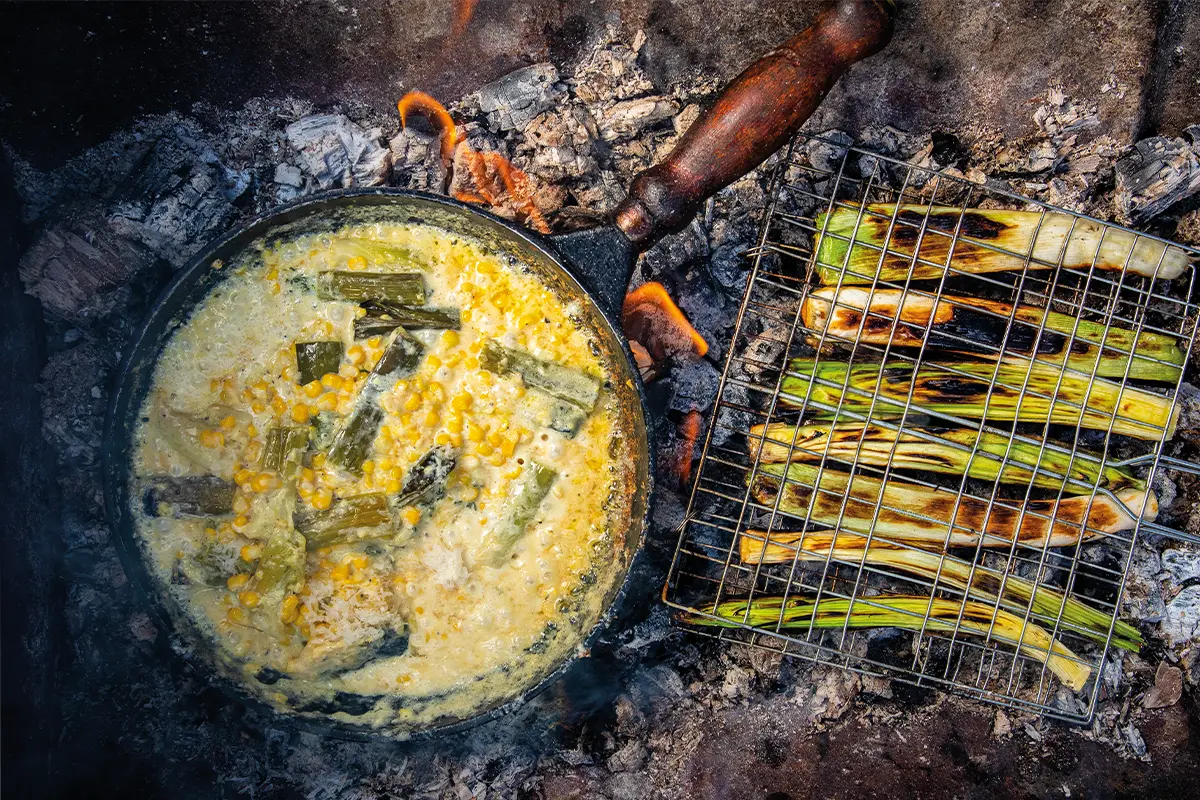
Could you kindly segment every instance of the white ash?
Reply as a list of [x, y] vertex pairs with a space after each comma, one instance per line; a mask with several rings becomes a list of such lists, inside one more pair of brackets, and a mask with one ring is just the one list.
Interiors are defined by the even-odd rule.
[[522, 131], [538, 115], [552, 108], [567, 96], [567, 88], [559, 82], [558, 69], [551, 63], [539, 63], [517, 70], [477, 90], [474, 98], [480, 109], [487, 117], [489, 127], [493, 132], [512, 131]]
[[342, 114], [318, 114], [305, 117], [287, 126], [285, 136], [320, 189], [380, 186], [386, 180], [391, 158], [389, 150], [380, 144], [381, 129], [364, 130]]

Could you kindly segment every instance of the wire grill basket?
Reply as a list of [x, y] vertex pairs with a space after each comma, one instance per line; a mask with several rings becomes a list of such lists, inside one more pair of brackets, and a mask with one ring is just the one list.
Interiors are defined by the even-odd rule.
[[[1196, 295], [1196, 250], [853, 147], [814, 166], [808, 152], [829, 152], [835, 143], [801, 135], [779, 164], [679, 541], [663, 598], [704, 633], [857, 671], [954, 691], [1001, 705], [1084, 723], [1094, 714], [1103, 666], [1119, 639], [1121, 622], [1092, 632], [1072, 623], [1063, 596], [1116, 618], [1135, 539], [1140, 530], [1191, 538], [1153, 522], [1154, 498], [1074, 471], [1086, 459], [1103, 475], [1116, 468], [1149, 488], [1158, 469], [1197, 470], [1164, 454], [1174, 424], [1168, 418], [1133, 425], [1122, 403], [1140, 391], [1160, 395], [1177, 415], [1182, 368], [1168, 381], [1139, 379], [1137, 347], [1125, 350], [1111, 337], [1122, 329], [1172, 343], [1190, 360], [1200, 318]], [[975, 208], [1036, 211], [1037, 225], [1024, 247], [993, 243], [966, 211]], [[983, 412], [913, 390], [913, 377], [928, 369], [950, 393], [962, 382], [987, 382]], [[1112, 251], [1131, 259], [1159, 253], [1151, 274], [1158, 275], [1168, 254], [1188, 261], [1180, 276], [1167, 280], [1102, 267]], [[1014, 420], [1003, 412], [1003, 398], [1058, 409], [1049, 421]], [[903, 626], [860, 630], [846, 611], [903, 613]], [[1015, 269], [977, 274], [967, 265], [978, 253], [1011, 259]], [[1099, 358], [1066, 358], [1101, 343], [1108, 354], [1124, 357], [1101, 378]], [[878, 441], [838, 440], [820, 422], [878, 433]], [[969, 326], [932, 326], [940, 312], [982, 311]], [[889, 550], [910, 550], [919, 570], [873, 556]], [[937, 468], [937, 453], [956, 455], [973, 470]], [[809, 602], [832, 611], [818, 628]], [[928, 539], [916, 543], [902, 532], [915, 525]], [[896, 459], [897, 441], [917, 460]], [[923, 311], [915, 326], [899, 309]], [[1021, 367], [1007, 372], [994, 368], [1000, 359]], [[853, 225], [830, 226], [834, 211]], [[1110, 406], [1090, 398], [1117, 392]], [[1114, 525], [1104, 509], [1127, 515]]]

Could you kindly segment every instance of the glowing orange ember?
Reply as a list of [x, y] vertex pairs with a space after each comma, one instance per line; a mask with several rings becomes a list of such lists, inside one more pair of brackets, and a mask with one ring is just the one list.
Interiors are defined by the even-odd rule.
[[650, 362], [649, 376], [642, 370], [645, 377], [654, 376], [667, 360], [695, 360], [706, 355], [709, 346], [701, 334], [693, 327], [662, 284], [649, 281], [628, 294], [624, 301], [622, 312], [622, 327], [629, 339], [638, 344]]
[[397, 102], [397, 106], [402, 126], [407, 127], [409, 115], [414, 113], [426, 119], [434, 128], [440, 137], [440, 152], [444, 163], [449, 164], [454, 152], [457, 141], [457, 130], [453, 119], [444, 106], [431, 96], [423, 92], [414, 90], [409, 92]]
[[673, 461], [671, 465], [671, 472], [678, 480], [679, 488], [685, 488], [690, 480], [692, 468], [692, 462], [696, 444], [701, 433], [703, 420], [702, 413], [693, 409], [686, 414], [678, 429]]
[[477, 0], [455, 0], [453, 6], [451, 30], [451, 38], [456, 39], [462, 36], [471, 21], [475, 8], [477, 4]]

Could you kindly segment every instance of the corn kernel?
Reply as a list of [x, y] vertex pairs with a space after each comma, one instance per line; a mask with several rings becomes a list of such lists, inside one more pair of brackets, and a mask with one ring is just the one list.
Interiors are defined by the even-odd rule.
[[332, 505], [332, 490], [323, 487], [314, 492], [311, 502], [312, 506], [318, 510], [326, 510]]
[[256, 426], [251, 422], [247, 427], [246, 431], [247, 435], [253, 438], [257, 435], [258, 431]]
[[329, 389], [338, 389], [342, 388], [344, 381], [340, 375], [336, 373], [327, 373], [319, 379], [320, 384]]
[[260, 440], [253, 440], [247, 444], [247, 446], [244, 454], [246, 462], [257, 462], [261, 457], [261, 453], [263, 445]]
[[502, 452], [496, 450], [487, 461], [493, 466], [498, 467], [506, 463], [506, 460]]
[[356, 366], [362, 364], [365, 359], [366, 355], [364, 350], [361, 346], [356, 344], [348, 348], [345, 355], [349, 363]]
[[470, 503], [477, 499], [479, 492], [474, 486], [466, 486], [461, 492], [459, 496], [461, 501], [465, 503]]
[[451, 442], [451, 435], [445, 432], [439, 432], [434, 439], [434, 443], [439, 446], [449, 445]]
[[298, 615], [299, 599], [295, 594], [289, 594], [284, 599], [281, 605], [281, 610], [280, 614], [281, 620], [284, 624], [290, 624], [295, 621]]
[[244, 607], [253, 608], [259, 605], [261, 599], [258, 594], [250, 589], [239, 594], [239, 601]]
[[248, 517], [244, 514], [238, 514], [231, 523], [235, 529], [240, 528], [244, 528], [249, 522]]
[[468, 471], [476, 469], [481, 464], [478, 458], [472, 455], [468, 455], [462, 459], [461, 464], [463, 468]]
[[429, 382], [427, 392], [435, 401], [441, 403], [446, 401], [446, 393], [444, 385], [438, 381], [434, 380]]
[[437, 426], [441, 420], [440, 415], [435, 411], [430, 411], [424, 418], [422, 422], [423, 426], [427, 428], [432, 428]]
[[503, 454], [506, 459], [510, 458], [514, 455], [516, 447], [516, 441], [510, 438], [505, 440], [501, 446], [500, 452]]
[[293, 421], [302, 424], [307, 423], [311, 415], [311, 410], [308, 405], [301, 403], [296, 403], [291, 410], [291, 417]]
[[460, 340], [459, 334], [453, 330], [446, 330], [441, 335], [441, 341], [448, 348], [456, 346]]
[[236, 427], [237, 421], [233, 415], [228, 415], [220, 421], [220, 427], [227, 431], [231, 431]]
[[315, 398], [322, 393], [323, 386], [319, 380], [313, 380], [303, 386], [303, 391], [306, 396], [310, 398]]
[[422, 434], [419, 429], [414, 427], [415, 428], [410, 428], [407, 432], [407, 438], [411, 443], [415, 443], [420, 440]]
[[402, 515], [403, 519], [409, 524], [415, 526], [421, 520], [421, 510], [414, 506], [408, 506], [403, 510]]
[[225, 440], [224, 434], [216, 430], [203, 430], [199, 435], [199, 441], [204, 447], [213, 448], [223, 447]]
[[339, 400], [337, 394], [331, 392], [322, 395], [317, 401], [316, 408], [320, 411], [334, 411], [337, 409]]
[[337, 582], [344, 582], [349, 577], [350, 567], [346, 564], [339, 564], [330, 571], [330, 575], [331, 579]]
[[385, 482], [384, 489], [388, 494], [394, 494], [399, 492], [402, 487], [402, 483], [400, 479], [396, 478], [390, 478]]
[[494, 430], [487, 434], [486, 439], [487, 443], [494, 448], [501, 446], [503, 442], [503, 435], [498, 431]]
[[278, 477], [274, 473], [264, 471], [255, 476], [251, 483], [253, 489], [257, 492], [264, 492], [277, 487], [279, 483]]
[[463, 439], [461, 434], [456, 432], [451, 434], [451, 445], [456, 448], [462, 447], [463, 443]]
[[431, 370], [436, 370], [443, 364], [442, 360], [435, 354], [432, 353], [427, 355], [425, 361]]
[[485, 457], [491, 455], [495, 449], [485, 441], [481, 441], [476, 444], [475, 451], [478, 455]]
[[234, 472], [234, 482], [240, 485], [248, 483], [252, 480], [255, 474], [253, 471], [247, 468], [240, 468]]
[[352, 568], [361, 570], [366, 568], [370, 565], [370, 560], [368, 556], [361, 554], [353, 555], [349, 560]]
[[483, 441], [485, 434], [483, 429], [479, 426], [472, 422], [473, 423], [468, 423], [466, 436], [469, 441], [477, 443]]
[[463, 420], [461, 416], [452, 414], [447, 417], [446, 422], [446, 426], [448, 431], [453, 434], [460, 434], [463, 429]]
[[249, 499], [243, 494], [238, 494], [234, 499], [232, 505], [232, 510], [237, 514], [244, 514], [249, 511], [251, 505]]
[[261, 413], [265, 411], [266, 405], [260, 400], [256, 399], [251, 402], [250, 406], [252, 411], [256, 413]]
[[403, 405], [404, 410], [411, 412], [417, 410], [421, 405], [421, 399], [419, 395], [415, 394], [412, 394], [408, 396]]
[[246, 619], [246, 615], [242, 608], [234, 606], [227, 612], [227, 616], [230, 621], [236, 623], [243, 623]]
[[370, 459], [362, 461], [361, 468], [362, 472], [367, 473], [371, 473], [375, 471], [376, 465], [374, 461]]
[[451, 401], [451, 407], [456, 411], [462, 412], [468, 410], [471, 406], [473, 402], [473, 398], [468, 393], [459, 393]]
[[311, 459], [311, 463], [314, 468], [319, 468], [323, 467], [326, 461], [326, 453], [315, 453]]
[[475, 356], [468, 356], [463, 363], [467, 370], [478, 370], [480, 367], [480, 360]]
[[237, 591], [246, 585], [250, 578], [249, 574], [239, 573], [229, 577], [226, 582], [227, 588], [231, 591]]
[[367, 339], [367, 346], [373, 349], [377, 349], [381, 347], [382, 341], [382, 337], [378, 336], [374, 336]]
[[271, 404], [272, 409], [276, 415], [282, 415], [288, 411], [288, 405], [282, 398], [277, 396], [273, 400]]

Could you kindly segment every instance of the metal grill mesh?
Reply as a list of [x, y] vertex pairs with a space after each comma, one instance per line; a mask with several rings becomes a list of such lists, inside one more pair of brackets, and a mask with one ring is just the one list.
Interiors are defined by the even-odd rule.
[[[1082, 723], [1091, 719], [1114, 634], [1088, 638], [1052, 609], [1034, 608], [1003, 591], [967, 598], [994, 620], [980, 627], [961, 611], [966, 593], [950, 567], [969, 569], [968, 585], [1023, 579], [1116, 615], [1137, 531], [1184, 535], [1143, 519], [1142, 509], [1122, 506], [1136, 522], [1117, 533], [1101, 531], [1090, 515], [1094, 505], [1117, 496], [1090, 483], [1074, 503], [1085, 503], [1082, 546], [1052, 546], [1049, 537], [1028, 544], [988, 535], [990, 521], [1006, 516], [1056, 532], [1081, 533], [1062, 511], [1067, 492], [924, 470], [894, 469], [890, 458], [865, 459], [861, 443], [853, 456], [830, 457], [828, 441], [809, 450], [784, 426], [753, 437], [751, 427], [828, 417], [879, 426], [920, 443], [961, 448], [974, 459], [991, 460], [999, 473], [1015, 465], [1010, 449], [990, 454], [975, 444], [949, 442], [938, 432], [950, 427], [1002, 435], [1066, 458], [1071, 466], [1089, 449], [1110, 465], [1128, 466], [1148, 482], [1156, 469], [1195, 469], [1163, 456], [1166, 425], [1151, 425], [1136, 439], [1113, 431], [1125, 421], [1119, 408], [1091, 426], [1003, 421], [991, 413], [991, 398], [1000, 390], [1072, 406], [1058, 391], [1064, 380], [1084, 380], [1089, 395], [1107, 385], [1092, 370], [1061, 369], [1035, 345], [1032, 360], [1060, 376], [1052, 388], [1002, 383], [993, 370], [985, 423], [951, 406], [927, 406], [910, 390], [886, 401], [878, 388], [856, 392], [833, 380], [831, 392], [796, 395], [783, 391], [793, 357], [812, 359], [814, 376], [821, 362], [921, 368], [936, 362], [949, 379], [983, 356], [1018, 356], [1016, 311], [996, 320], [1003, 334], [993, 345], [967, 330], [913, 346], [896, 346], [896, 319], [884, 317], [882, 344], [836, 338], [822, 325], [807, 326], [800, 310], [821, 285], [848, 286], [847, 264], [813, 256], [834, 208], [859, 215], [847, 248], [859, 247], [858, 232], [874, 216], [888, 231], [876, 263], [899, 259], [911, 269], [933, 268], [934, 279], [877, 279], [855, 287], [870, 295], [959, 306], [964, 296], [1053, 310], [1102, 325], [1105, 345], [1111, 327], [1171, 336], [1190, 357], [1197, 330], [1195, 250], [1179, 246], [1193, 261], [1176, 280], [1152, 280], [1129, 271], [1106, 271], [1072, 252], [1073, 235], [1097, 225], [1102, 244], [1137, 235], [1131, 254], [1161, 240], [852, 147], [826, 170], [813, 165], [806, 154], [822, 140], [802, 136], [793, 142], [778, 168], [689, 504], [663, 598], [685, 617], [713, 620], [714, 604], [729, 601], [792, 603], [840, 598], [859, 610], [880, 606], [880, 594], [937, 596], [960, 612], [933, 620], [927, 604], [911, 612], [913, 630], [850, 628], [844, 618], [823, 630], [785, 626], [783, 610], [754, 622], [744, 613], [728, 627], [696, 627], [699, 632], [854, 670], [956, 691], [988, 701]], [[804, 549], [817, 531], [833, 531], [866, 548], [918, 547], [895, 538], [887, 522], [897, 515], [920, 522], [942, 520], [940, 529], [977, 542], [963, 547], [932, 546], [932, 567], [920, 576], [824, 546]], [[1002, 250], [971, 230], [962, 212], [970, 207], [1040, 211], [1039, 228], [1023, 252]], [[1090, 670], [1090, 680], [1076, 693], [1063, 686], [1047, 668], [1045, 653], [1023, 633], [1012, 642], [994, 622], [1002, 612], [1044, 628]], [[804, 455], [811, 470], [795, 479], [810, 503], [830, 502], [838, 513], [789, 514], [780, 508], [781, 491], [758, 497], [748, 486], [763, 478], [767, 451], [777, 460]], [[978, 248], [1006, 251], [1024, 269], [973, 275], [958, 268]], [[912, 508], [878, 486], [937, 486], [936, 502], [950, 506]], [[1171, 383], [1107, 379], [1175, 399], [1182, 377]], [[1052, 248], [1044, 243], [1060, 214], [1069, 214], [1067, 234]], [[739, 548], [772, 551], [775, 563], [743, 558]], [[925, 208], [905, 213], [872, 204], [919, 204]], [[1068, 336], [1067, 347], [1093, 340], [1075, 329]], [[1045, 315], [1033, 331], [1039, 342], [1045, 333]], [[826, 264], [823, 284], [815, 273], [818, 261]], [[876, 320], [865, 313], [858, 332]], [[840, 483], [824, 483], [833, 470]]]

